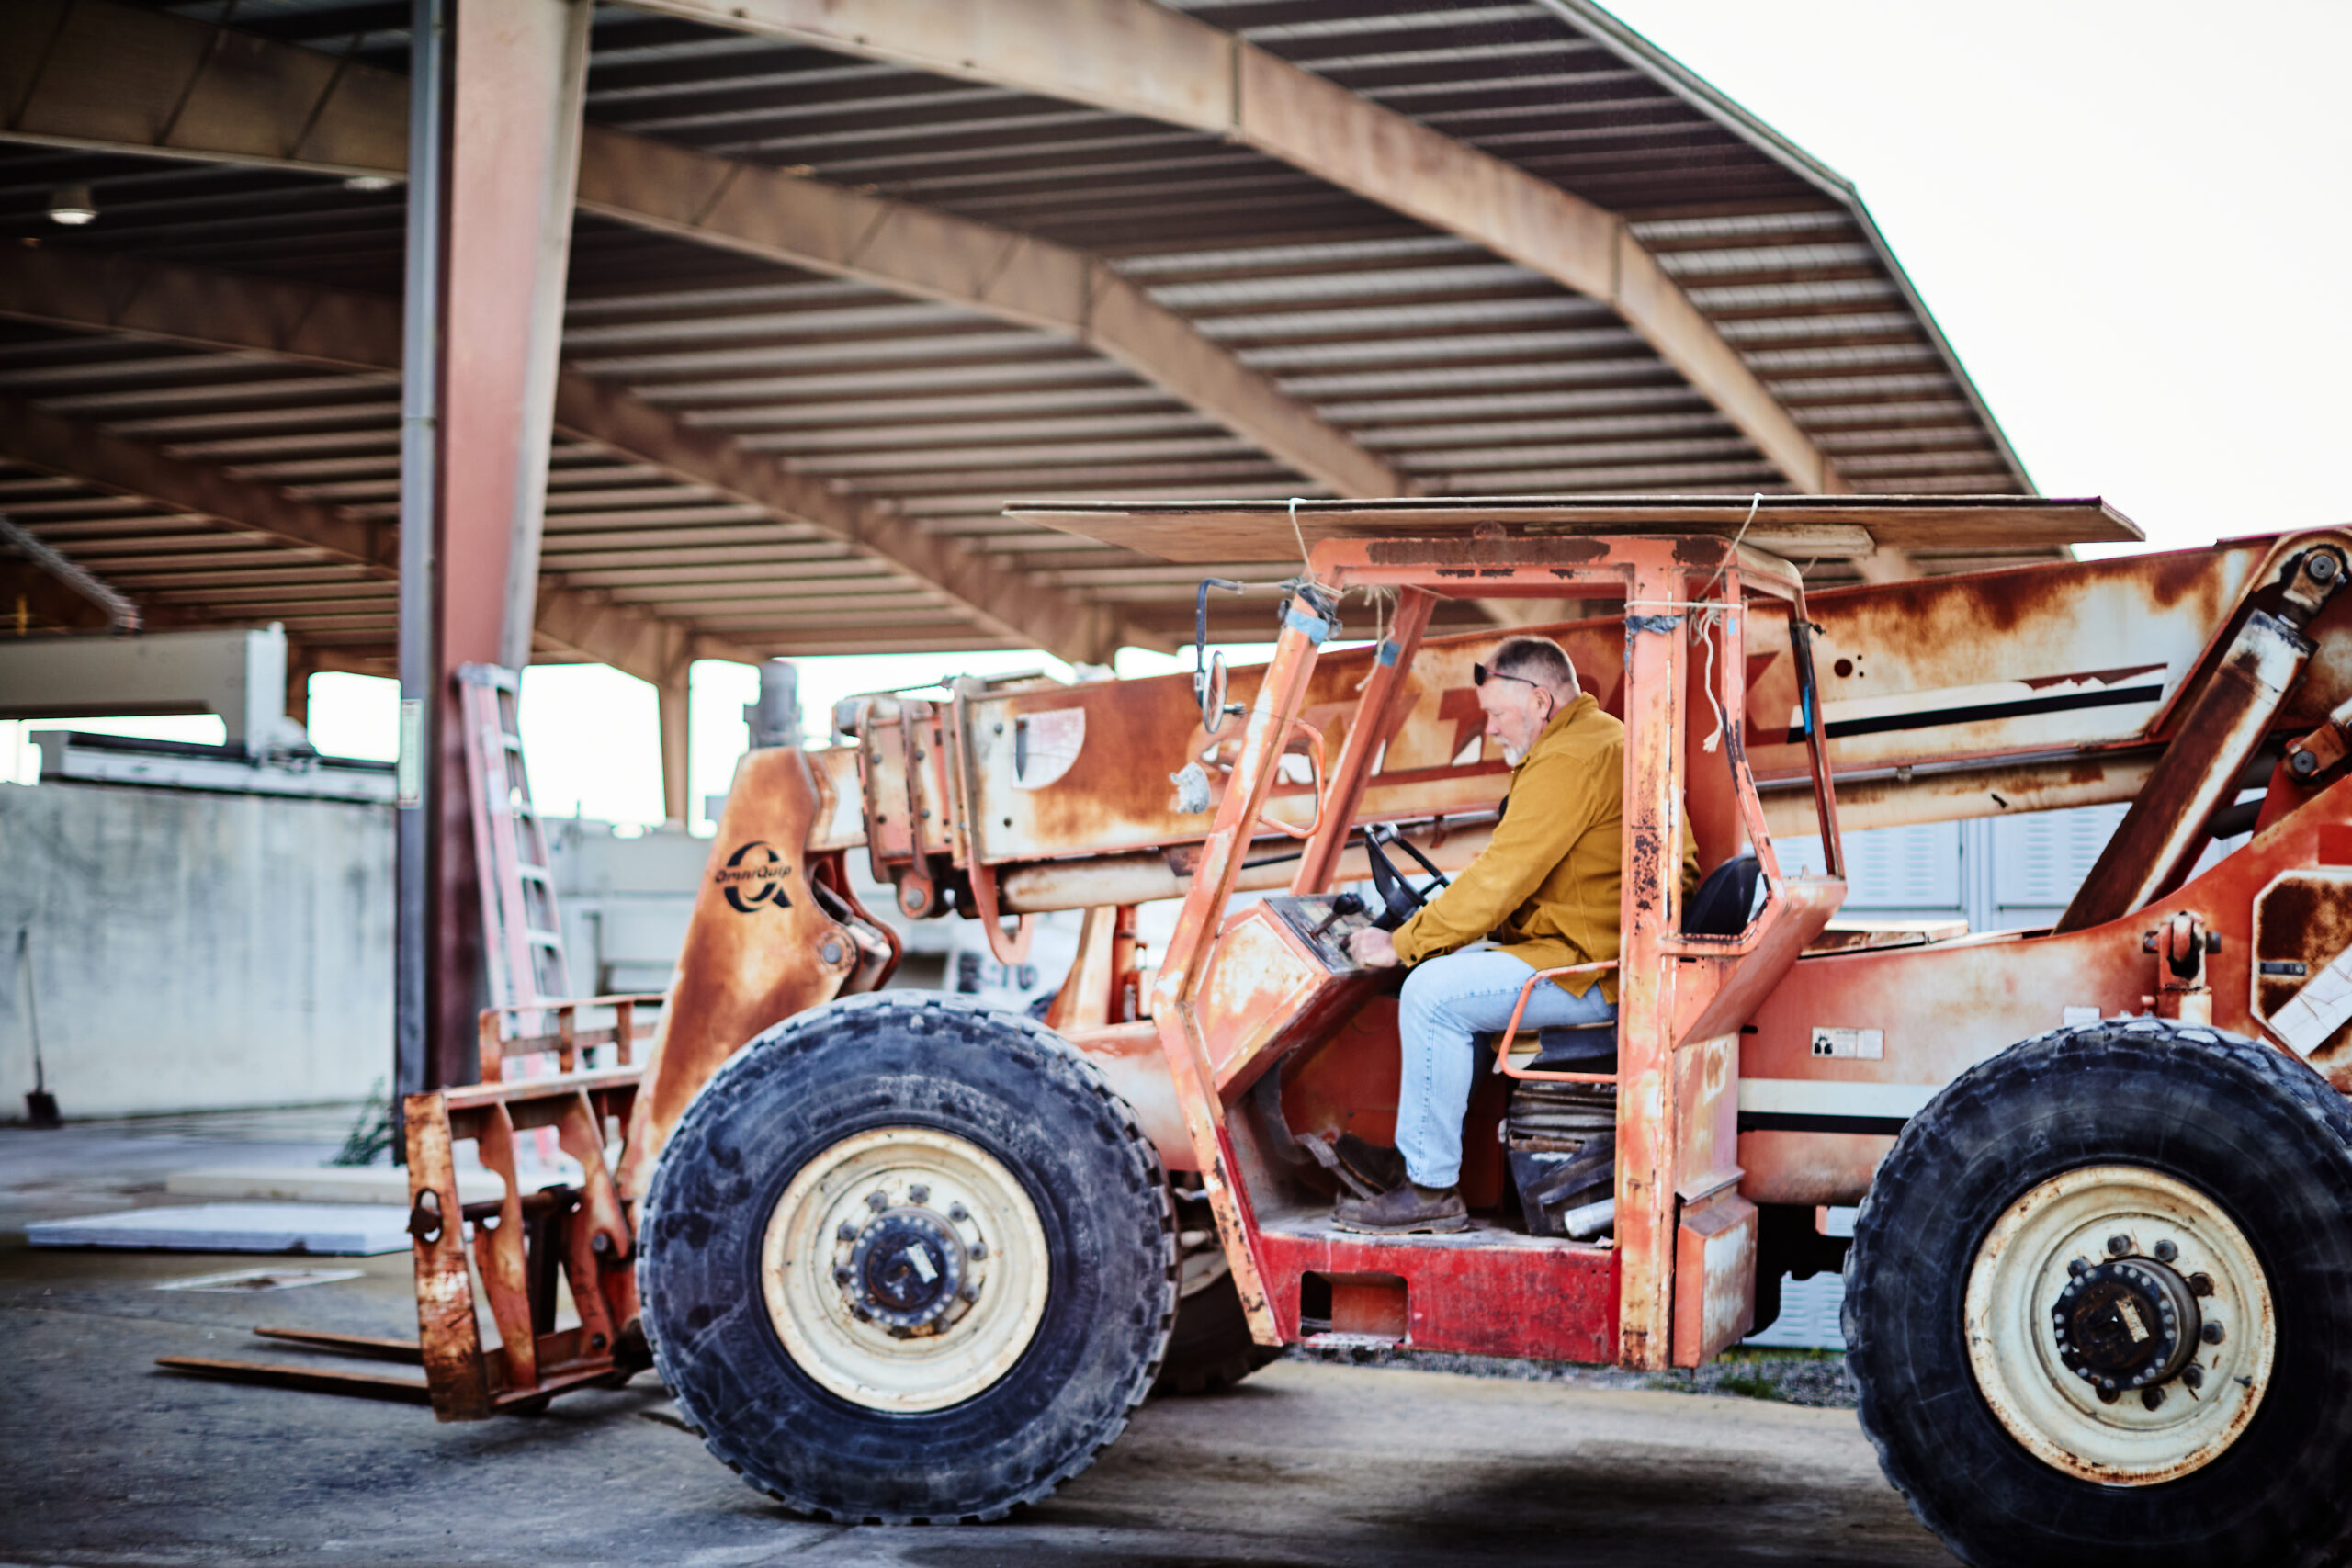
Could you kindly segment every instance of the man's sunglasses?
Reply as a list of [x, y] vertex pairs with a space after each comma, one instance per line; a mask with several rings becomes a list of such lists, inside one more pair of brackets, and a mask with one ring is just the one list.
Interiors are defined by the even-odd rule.
[[1515, 676], [1491, 670], [1486, 664], [1474, 662], [1473, 667], [1474, 686], [1482, 687], [1490, 678], [1515, 682], [1525, 684], [1539, 690], [1546, 690], [1540, 683], [1527, 678]]

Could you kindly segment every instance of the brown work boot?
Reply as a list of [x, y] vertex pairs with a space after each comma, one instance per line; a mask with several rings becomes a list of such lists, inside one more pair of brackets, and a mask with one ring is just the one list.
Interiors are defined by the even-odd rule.
[[1429, 1189], [1408, 1181], [1377, 1197], [1366, 1200], [1340, 1198], [1334, 1210], [1334, 1225], [1340, 1230], [1371, 1234], [1453, 1233], [1467, 1227], [1466, 1209], [1456, 1188]]

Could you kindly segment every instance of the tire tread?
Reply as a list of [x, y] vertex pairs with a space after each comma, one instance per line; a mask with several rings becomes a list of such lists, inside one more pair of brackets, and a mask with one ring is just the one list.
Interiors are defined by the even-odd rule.
[[[767, 1477], [752, 1483], [794, 1512], [826, 1521], [905, 1526], [942, 1521], [994, 1522], [1051, 1495], [1063, 1483], [1090, 1467], [1125, 1430], [1159, 1376], [1177, 1306], [1178, 1269], [1174, 1243], [1174, 1219], [1158, 1152], [1134, 1111], [1083, 1055], [1035, 1020], [937, 993], [891, 991], [847, 998], [802, 1013], [755, 1039], [710, 1077], [682, 1113], [668, 1147], [677, 1148], [695, 1124], [775, 1075], [790, 1073], [810, 1055], [842, 1037], [873, 1038], [900, 1024], [921, 1034], [983, 1021], [990, 1039], [976, 1048], [1003, 1051], [1074, 1095], [1096, 1113], [1088, 1119], [1130, 1191], [1157, 1187], [1160, 1194], [1161, 1288], [1151, 1352], [1137, 1367], [1098, 1439], [975, 1505], [921, 1513], [854, 1510], [839, 1498], [803, 1494], [790, 1475], [773, 1475], [769, 1467], [736, 1450], [717, 1423], [702, 1422], [705, 1448], [740, 1475]], [[684, 1179], [659, 1162], [646, 1200], [639, 1235], [652, 1235]], [[683, 1382], [680, 1348], [657, 1333], [650, 1312], [645, 1324], [656, 1371], [674, 1398]], [[652, 1287], [639, 1248], [639, 1299], [650, 1302]]]
[[[2142, 1071], [2157, 1062], [2155, 1052], [2188, 1049], [2208, 1054], [2214, 1076], [2242, 1073], [2280, 1109], [2309, 1123], [2339, 1155], [2336, 1180], [2352, 1172], [2352, 1108], [2316, 1071], [2275, 1047], [2214, 1027], [2139, 1018], [2062, 1028], [2035, 1036], [1967, 1069], [1905, 1125], [1861, 1202], [1845, 1268], [1842, 1323], [1858, 1395], [1858, 1416], [1884, 1472], [1916, 1517], [1974, 1568], [2025, 1562], [2064, 1561], [2087, 1566], [2109, 1560], [2096, 1551], [2053, 1556], [2028, 1555], [2029, 1544], [2011, 1536], [1990, 1554], [1977, 1550], [1968, 1529], [1943, 1495], [1951, 1480], [1934, 1466], [1915, 1467], [1891, 1439], [1898, 1407], [1866, 1371], [1880, 1353], [1868, 1307], [1870, 1284], [1885, 1251], [1896, 1246], [1893, 1217], [1947, 1201], [1938, 1154], [1964, 1145], [1981, 1130], [2004, 1128], [2020, 1080], [2059, 1072], [2073, 1077], [2105, 1068]], [[2352, 1512], [2333, 1517], [2305, 1512], [2301, 1525], [2278, 1518], [2284, 1534], [2261, 1561], [2284, 1564], [2327, 1562], [2352, 1531]], [[2143, 1541], [2130, 1561], [2149, 1565], [2188, 1560], [2165, 1556], [2159, 1542]]]

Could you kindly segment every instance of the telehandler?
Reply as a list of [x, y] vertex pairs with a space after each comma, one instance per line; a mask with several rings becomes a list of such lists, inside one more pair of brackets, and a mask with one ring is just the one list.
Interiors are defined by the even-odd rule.
[[[1779, 1279], [1843, 1265], [1849, 1366], [1888, 1479], [1971, 1563], [2295, 1564], [2331, 1560], [2352, 1520], [2340, 1492], [2352, 1441], [2352, 531], [2247, 538], [2177, 553], [2030, 565], [1808, 592], [1802, 566], [1894, 550], [2015, 549], [2139, 536], [2098, 501], [1838, 497], [1018, 505], [1015, 516], [1200, 568], [1303, 553], [1263, 668], [1097, 683], [956, 682], [944, 702], [880, 694], [844, 705], [832, 748], [755, 750], [741, 763], [650, 1058], [589, 1067], [568, 1011], [563, 1073], [503, 1078], [500, 1061], [548, 1043], [485, 1027], [486, 1081], [407, 1102], [424, 1360], [443, 1418], [476, 1417], [653, 1364], [712, 1451], [794, 1510], [842, 1520], [984, 1521], [1046, 1496], [1116, 1438], [1150, 1388], [1237, 1376], [1283, 1345], [1419, 1349], [1657, 1369], [1702, 1363], [1773, 1315]], [[1376, 1237], [1336, 1230], [1329, 1209], [1394, 1131], [1397, 975], [1352, 962], [1347, 934], [1405, 918], [1487, 841], [1509, 774], [1481, 743], [1470, 670], [1504, 634], [1426, 635], [1438, 605], [1519, 601], [1624, 727], [1623, 936], [1614, 1026], [1498, 1036], [1470, 1112], [1464, 1234]], [[1841, 830], [2128, 800], [2129, 813], [2053, 930], [1974, 932], [1841, 922]], [[857, 903], [845, 865], [858, 852], [910, 918], [960, 911], [1012, 960], [1039, 911], [1087, 909], [1078, 959], [1043, 1021], [883, 985], [896, 940]], [[510, 1187], [475, 1242], [503, 1348], [482, 1347], [450, 1148], [469, 1137]], [[556, 1125], [587, 1177], [534, 1228], [510, 1158], [514, 1129]], [[1138, 952], [1136, 906], [1182, 898], [1161, 951]], [[1792, 871], [1774, 844], [1815, 836], [1825, 875]], [[1822, 1207], [1860, 1203], [1850, 1247], [1821, 1233]], [[1706, 880], [1684, 900], [1682, 807]], [[560, 1261], [582, 1325], [552, 1327]], [[1375, 640], [1333, 652], [1343, 606]]]

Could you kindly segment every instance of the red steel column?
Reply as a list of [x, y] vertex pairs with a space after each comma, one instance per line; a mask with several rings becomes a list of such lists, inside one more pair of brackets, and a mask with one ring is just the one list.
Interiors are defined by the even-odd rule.
[[432, 744], [435, 771], [429, 992], [431, 1088], [470, 1082], [478, 1077], [475, 1017], [481, 999], [481, 923], [463, 739], [457, 719], [456, 669], [471, 661], [521, 667], [528, 660], [577, 164], [590, 8], [587, 0], [454, 0], [450, 29], [446, 201], [446, 297], [438, 332], [443, 380], [436, 538], [436, 718]]

